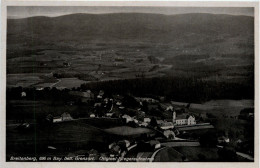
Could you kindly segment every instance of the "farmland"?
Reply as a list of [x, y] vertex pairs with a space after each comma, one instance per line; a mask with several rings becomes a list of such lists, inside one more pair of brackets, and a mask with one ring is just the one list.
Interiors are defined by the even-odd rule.
[[[253, 78], [254, 65], [253, 22], [253, 18], [249, 17], [236, 16], [232, 16], [227, 15], [223, 16], [203, 14], [198, 14], [193, 16], [187, 15], [169, 16], [142, 14], [84, 15], [75, 14], [54, 18], [45, 18], [8, 19], [7, 48], [7, 74], [13, 76], [8, 76], [7, 83], [7, 87], [17, 86], [36, 87], [41, 74], [52, 74], [48, 77], [54, 79], [53, 75], [57, 73], [60, 79], [62, 77], [75, 79], [75, 84], [68, 85], [66, 81], [59, 83], [58, 87], [77, 87], [84, 82], [113, 80], [138, 78], [143, 77], [150, 78], [167, 76], [174, 77], [180, 77], [201, 78], [207, 81], [217, 80], [222, 81], [242, 83]], [[37, 27], [34, 35], [30, 38], [31, 28], [42, 23], [49, 25], [52, 29], [44, 29]], [[100, 20], [106, 25], [107, 23], [108, 29], [102, 29], [97, 22], [88, 22], [94, 18]], [[60, 31], [60, 25], [64, 25], [69, 30], [76, 30], [72, 32]], [[51, 86], [56, 82], [40, 81], [48, 85], [40, 85], [46, 87]], [[154, 19], [158, 17], [163, 27], [158, 27], [158, 23]], [[190, 29], [190, 22], [197, 26], [195, 29]], [[229, 25], [222, 25], [221, 19], [225, 21]], [[140, 28], [129, 27], [125, 25], [134, 25]], [[90, 30], [97, 33], [90, 33], [85, 30]], [[119, 24], [125, 29], [118, 29]], [[212, 18], [204, 20], [205, 16]], [[109, 23], [103, 18], [109, 18]], [[19, 82], [13, 78], [20, 78]], [[204, 29], [203, 33], [197, 30]], [[175, 20], [179, 24], [173, 24]], [[15, 28], [20, 26], [22, 30]], [[194, 19], [187, 22], [191, 17]], [[75, 22], [75, 20], [80, 20], [80, 22]], [[120, 33], [115, 34], [116, 30]], [[207, 28], [201, 25], [207, 25]], [[153, 26], [148, 28], [147, 25]], [[147, 17], [151, 19], [143, 19]], [[234, 25], [230, 25], [231, 21]], [[80, 25], [77, 23], [85, 23]], [[219, 30], [215, 28], [219, 26]], [[68, 62], [70, 66], [66, 66]], [[46, 33], [47, 30], [51, 32]]]
[[[81, 147], [83, 147], [86, 149], [92, 148], [101, 149], [109, 143], [112, 139], [109, 138], [110, 136], [104, 132], [81, 122], [73, 121], [61, 123], [58, 124], [41, 126], [37, 125], [30, 125], [32, 126], [31, 130], [24, 131], [20, 131], [16, 129], [12, 126], [7, 126], [7, 150], [8, 148], [7, 158], [11, 155], [15, 156], [16, 155], [22, 156], [35, 155], [54, 155], [58, 156], [57, 153], [62, 152], [63, 157], [67, 153], [72, 150], [76, 150]], [[58, 149], [55, 151], [48, 151], [47, 148], [48, 145], [54, 146]]]
[[122, 127], [118, 127], [107, 129], [104, 130], [108, 133], [109, 133], [113, 134], [126, 136], [139, 134], [148, 133], [152, 132], [152, 130], [145, 128], [134, 128], [126, 126], [120, 126]]
[[[142, 13], [116, 13], [114, 14], [72, 14], [56, 17], [35, 17], [20, 19], [7, 19], [7, 33], [6, 68], [7, 74], [6, 103], [6, 149], [7, 160], [12, 156], [62, 156], [75, 155], [112, 157], [115, 161], [117, 157], [134, 156], [150, 157], [158, 149], [155, 161], [239, 161], [234, 150], [254, 158], [254, 69], [254, 18], [249, 16], [206, 14], [208, 13], [169, 15]], [[176, 116], [181, 123], [198, 129], [180, 129]], [[223, 145], [219, 150], [216, 146]]]

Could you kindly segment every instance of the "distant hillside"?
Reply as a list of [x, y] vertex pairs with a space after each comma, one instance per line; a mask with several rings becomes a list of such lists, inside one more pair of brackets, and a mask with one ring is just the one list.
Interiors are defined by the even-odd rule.
[[[26, 73], [46, 73], [64, 71], [68, 71], [63, 65], [64, 61], [71, 62], [70, 73], [83, 76], [91, 76], [95, 79], [105, 80], [114, 79], [134, 78], [140, 76], [143, 72], [145, 77], [174, 76], [200, 77], [206, 80], [215, 80], [239, 82], [252, 81], [254, 74], [254, 18], [249, 16], [218, 15], [212, 14], [197, 14], [193, 13], [189, 14], [171, 15], [132, 13], [119, 13], [115, 14], [74, 14], [55, 17], [34, 17], [22, 19], [7, 19], [7, 74]], [[103, 75], [98, 74], [100, 70], [105, 71]]]
[[[57, 17], [34, 17], [22, 19], [7, 19], [7, 35], [8, 43], [17, 43], [28, 39], [28, 42], [43, 41], [75, 40], [100, 40], [104, 39], [109, 40], [123, 40], [130, 39], [138, 41], [144, 41], [155, 40], [158, 42], [170, 42], [174, 41], [178, 38], [189, 35], [209, 35], [213, 38], [220, 36], [241, 36], [246, 37], [253, 34], [254, 30], [254, 21], [253, 17], [245, 16], [220, 15], [208, 14], [191, 14], [169, 15], [153, 14], [131, 13], [122, 13], [118, 14], [74, 14]], [[195, 36], [193, 38], [199, 38], [201, 37]]]

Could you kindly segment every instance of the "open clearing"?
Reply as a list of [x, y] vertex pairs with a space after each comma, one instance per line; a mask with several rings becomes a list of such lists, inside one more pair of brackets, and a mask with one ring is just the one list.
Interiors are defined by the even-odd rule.
[[52, 87], [63, 87], [67, 88], [80, 87], [81, 84], [86, 83], [86, 81], [80, 80], [77, 78], [64, 78], [60, 79], [60, 82], [59, 82], [55, 85]]
[[139, 134], [148, 133], [152, 132], [152, 130], [145, 128], [134, 128], [127, 126], [120, 126], [122, 127], [117, 127], [106, 129], [104, 130], [107, 132], [113, 134], [127, 136], [131, 135], [135, 135]]
[[[245, 100], [213, 100], [206, 102], [202, 104], [198, 104], [192, 103], [190, 105], [190, 110], [195, 112], [206, 113], [211, 113], [215, 115], [222, 115], [235, 116], [239, 115], [240, 111], [245, 108], [253, 108], [254, 106], [254, 100], [249, 100], [243, 99]], [[179, 106], [185, 106], [189, 103], [171, 101], [172, 105]]]

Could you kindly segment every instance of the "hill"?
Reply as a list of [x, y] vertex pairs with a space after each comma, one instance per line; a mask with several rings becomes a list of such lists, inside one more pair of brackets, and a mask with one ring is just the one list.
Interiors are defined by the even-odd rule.
[[[131, 39], [137, 41], [156, 40], [158, 42], [172, 42], [181, 37], [194, 34], [203, 36], [210, 35], [212, 39], [216, 36], [243, 36], [252, 35], [254, 30], [253, 25], [254, 21], [253, 17], [245, 16], [220, 15], [206, 14], [192, 14], [170, 15], [153, 14], [131, 13], [121, 13], [119, 14], [102, 14], [98, 15], [94, 14], [74, 14], [56, 17], [34, 17], [22, 19], [8, 19], [7, 23], [8, 41], [12, 41], [12, 36], [19, 36], [22, 38], [29, 39], [55, 41], [60, 40], [100, 40], [107, 39], [114, 40]], [[197, 38], [199, 36], [193, 36]]]
[[[207, 80], [215, 80], [217, 77], [220, 80], [241, 82], [248, 78], [252, 79], [254, 75], [254, 18], [249, 16], [218, 15], [214, 14], [201, 14], [195, 13], [175, 15], [149, 14], [139, 13], [116, 13], [112, 14], [74, 14], [55, 17], [33, 17], [21, 19], [7, 19], [7, 74], [28, 73], [60, 74], [57, 76], [70, 77], [74, 77], [87, 81], [91, 78], [99, 80], [105, 80], [143, 77], [181, 76], [200, 77]], [[63, 62], [70, 62], [72, 67], [64, 67]], [[16, 85], [13, 81], [9, 81], [12, 85]]]

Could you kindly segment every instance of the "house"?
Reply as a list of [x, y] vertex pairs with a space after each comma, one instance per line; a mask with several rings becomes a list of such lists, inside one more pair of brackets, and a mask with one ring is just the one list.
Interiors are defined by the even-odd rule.
[[141, 110], [137, 111], [136, 117], [140, 120], [143, 120], [145, 117], [145, 112], [143, 111], [139, 111]]
[[239, 139], [235, 142], [239, 144], [243, 142], [241, 139]]
[[118, 141], [118, 145], [122, 147], [128, 148], [130, 146], [130, 142], [127, 140], [121, 140], [123, 141]]
[[70, 101], [66, 103], [71, 106], [75, 104], [75, 102], [74, 101]]
[[140, 122], [136, 119], [133, 119], [133, 121], [137, 124]]
[[95, 118], [95, 114], [90, 114], [90, 118]]
[[101, 90], [99, 91], [99, 95], [103, 97], [104, 96], [104, 92], [105, 91]]
[[151, 121], [151, 119], [149, 118], [144, 118], [144, 122], [146, 123], [150, 123]]
[[45, 119], [49, 122], [52, 122], [53, 120], [53, 116], [50, 114], [48, 114]]
[[71, 64], [68, 62], [63, 62], [63, 66], [65, 67], [69, 67]]
[[41, 87], [37, 87], [36, 90], [39, 91], [43, 90], [45, 88]]
[[166, 130], [162, 133], [164, 134], [166, 138], [174, 139], [175, 137], [175, 133], [173, 131], [169, 130]]
[[115, 155], [119, 155], [121, 153], [121, 149], [119, 145], [116, 145], [112, 146], [112, 147], [110, 152]]
[[222, 136], [218, 138], [218, 143], [229, 143], [230, 141], [230, 139], [228, 137]]
[[107, 118], [108, 117], [113, 117], [111, 116], [115, 113], [106, 113]]
[[96, 103], [95, 102], [94, 107], [101, 107], [101, 103]]
[[62, 116], [53, 117], [53, 123], [67, 121], [73, 120], [73, 119], [69, 113], [66, 112], [61, 115]]
[[147, 127], [148, 125], [149, 124], [145, 122], [141, 122], [140, 124], [139, 122], [139, 126]]
[[123, 104], [119, 101], [115, 103], [117, 104], [115, 105], [121, 106]]
[[87, 90], [86, 92], [82, 92], [82, 97], [89, 98], [90, 99], [94, 99], [94, 94], [90, 91], [92, 90]]
[[68, 121], [73, 119], [69, 113], [66, 112], [61, 115], [62, 121]]
[[94, 99], [94, 94], [89, 90], [83, 92], [79, 91], [69, 91], [70, 96], [71, 95], [80, 97], [82, 102], [87, 103], [92, 100]]
[[160, 126], [161, 129], [164, 130], [173, 129], [174, 127], [173, 123], [171, 122], [163, 122]]
[[105, 104], [108, 104], [109, 100], [108, 98], [105, 98], [104, 101]]
[[21, 92], [21, 97], [26, 97], [26, 92]]
[[158, 103], [159, 101], [152, 98], [142, 97], [135, 97], [135, 99], [139, 102], [144, 102], [145, 101], [149, 103]]
[[98, 158], [99, 154], [97, 150], [93, 149], [89, 150], [87, 153], [90, 155], [88, 156], [95, 159], [93, 160], [98, 160]]
[[55, 117], [53, 117], [53, 123], [60, 122], [62, 122], [62, 118], [59, 116]]
[[161, 145], [159, 141], [155, 140], [151, 140], [149, 143], [151, 146], [152, 147], [155, 149], [157, 149], [161, 147]]
[[176, 112], [174, 110], [173, 115], [173, 123], [176, 125], [195, 125], [196, 123], [195, 117], [192, 115], [182, 115], [176, 116]]
[[126, 115], [124, 115], [121, 117], [126, 119], [126, 123], [131, 122], [129, 121], [133, 121], [133, 118], [125, 114]]
[[173, 109], [174, 111], [173, 106], [171, 106], [171, 105], [167, 107], [166, 110], [167, 111], [173, 111]]
[[108, 145], [109, 149], [113, 149], [111, 148], [117, 144], [114, 142], [110, 144], [109, 143], [109, 147]]
[[156, 120], [158, 125], [160, 125], [165, 122], [162, 120]]
[[101, 95], [97, 95], [98, 100], [99, 99], [102, 99], [102, 96]]

